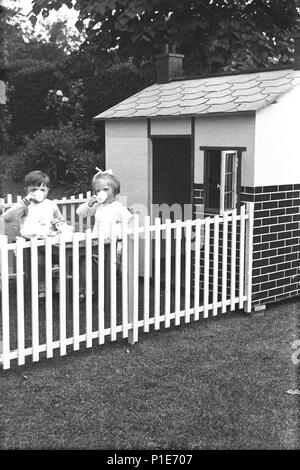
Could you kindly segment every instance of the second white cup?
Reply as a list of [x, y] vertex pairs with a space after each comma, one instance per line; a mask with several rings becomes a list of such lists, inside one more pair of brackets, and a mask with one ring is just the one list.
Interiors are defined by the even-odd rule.
[[97, 201], [100, 203], [104, 203], [108, 196], [106, 192], [103, 190], [102, 190], [98, 192], [97, 197]]

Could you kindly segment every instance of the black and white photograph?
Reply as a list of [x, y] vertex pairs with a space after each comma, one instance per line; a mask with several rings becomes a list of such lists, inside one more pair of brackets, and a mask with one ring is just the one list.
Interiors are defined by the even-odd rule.
[[202, 462], [202, 451], [299, 450], [300, 341], [300, 0], [0, 0], [0, 451], [96, 451], [99, 465], [142, 469], [159, 465], [191, 466]]

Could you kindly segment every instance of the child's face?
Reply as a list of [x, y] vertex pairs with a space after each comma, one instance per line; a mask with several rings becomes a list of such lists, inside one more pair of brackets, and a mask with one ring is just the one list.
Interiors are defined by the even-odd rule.
[[39, 185], [36, 185], [28, 186], [25, 188], [26, 194], [33, 193], [38, 190], [43, 192], [44, 194], [44, 200], [47, 196], [49, 191], [49, 188], [43, 184]]
[[104, 178], [101, 178], [101, 179], [94, 181], [93, 185], [96, 196], [100, 191], [104, 191], [107, 195], [108, 196], [106, 200], [105, 199], [105, 203], [109, 203], [115, 200], [115, 196], [112, 185], [111, 185], [110, 181]]

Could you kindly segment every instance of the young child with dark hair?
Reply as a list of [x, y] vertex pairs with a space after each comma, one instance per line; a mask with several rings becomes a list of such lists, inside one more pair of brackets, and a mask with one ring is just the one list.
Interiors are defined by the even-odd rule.
[[[19, 235], [27, 239], [35, 237], [42, 239], [47, 237], [55, 235], [60, 232], [66, 221], [55, 202], [47, 199], [50, 185], [50, 180], [48, 176], [41, 171], [37, 170], [31, 172], [25, 176], [24, 183], [26, 195], [23, 199], [15, 204], [4, 213], [4, 221], [7, 223], [19, 223]], [[45, 271], [44, 267], [45, 261], [45, 255], [42, 250], [38, 250], [39, 278], [39, 298], [45, 298]]]
[[24, 183], [26, 195], [21, 201], [15, 204], [5, 212], [4, 217], [5, 222], [10, 222], [19, 221], [20, 225], [20, 236], [29, 239], [34, 237], [43, 238], [56, 234], [59, 228], [57, 224], [66, 222], [55, 202], [47, 199], [50, 183], [49, 176], [38, 170], [31, 172], [25, 176]]
[[[118, 240], [122, 240], [122, 223], [131, 219], [132, 215], [125, 206], [124, 206], [115, 198], [120, 192], [120, 183], [117, 177], [112, 174], [112, 170], [102, 171], [96, 168], [98, 171], [92, 179], [92, 186], [94, 194], [89, 200], [81, 204], [76, 211], [77, 215], [81, 217], [94, 216], [95, 222], [92, 233], [97, 235], [100, 230], [103, 235], [107, 250], [105, 254], [107, 260], [109, 255], [108, 250], [110, 241], [111, 225], [116, 224], [116, 235]], [[82, 284], [85, 276], [85, 263], [80, 263], [80, 271], [81, 287], [80, 298], [84, 300], [85, 296], [84, 288]], [[117, 245], [117, 264], [120, 260], [122, 243], [119, 241]], [[94, 254], [92, 259], [95, 259]]]

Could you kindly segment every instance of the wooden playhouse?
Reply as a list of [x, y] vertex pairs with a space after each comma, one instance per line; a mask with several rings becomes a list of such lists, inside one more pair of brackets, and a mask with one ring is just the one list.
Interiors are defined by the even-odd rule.
[[183, 55], [166, 53], [157, 57], [157, 82], [94, 118], [105, 120], [106, 150], [106, 167], [114, 169], [121, 182], [123, 196], [127, 196], [128, 204], [147, 209], [148, 213], [153, 215], [153, 205], [178, 203], [182, 208], [192, 207], [190, 212], [182, 211], [184, 217], [201, 217], [217, 213], [221, 215], [250, 201], [254, 203], [254, 219], [252, 289], [254, 305], [264, 304], [300, 294], [297, 273], [300, 268], [300, 167], [299, 148], [300, 96], [300, 39], [296, 37], [294, 67], [228, 75], [193, 77], [184, 77], [182, 71]]

